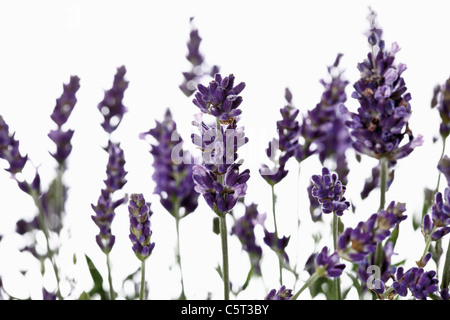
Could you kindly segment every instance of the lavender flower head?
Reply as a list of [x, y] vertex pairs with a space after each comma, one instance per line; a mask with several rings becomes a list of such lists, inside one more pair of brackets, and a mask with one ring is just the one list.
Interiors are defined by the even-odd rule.
[[231, 234], [236, 235], [240, 241], [244, 250], [248, 252], [252, 266], [254, 271], [256, 275], [261, 275], [260, 261], [262, 257], [262, 248], [256, 243], [256, 239], [254, 230], [257, 225], [263, 226], [266, 216], [265, 214], [261, 215], [258, 211], [256, 204], [253, 203], [245, 207], [245, 213], [241, 218], [237, 219], [234, 225], [231, 230]]
[[210, 82], [208, 88], [201, 84], [198, 85], [198, 91], [195, 95], [193, 102], [204, 114], [210, 114], [219, 119], [222, 123], [226, 124], [233, 120], [236, 117], [241, 114], [242, 110], [238, 109], [243, 100], [239, 95], [245, 87], [245, 83], [241, 82], [235, 86], [234, 83], [235, 78], [233, 74], [223, 78], [220, 74], [216, 74], [213, 81]]
[[[215, 80], [211, 81], [208, 88], [200, 84], [198, 86], [198, 91], [193, 102], [200, 108], [203, 113], [213, 115], [216, 119], [216, 125], [209, 127], [202, 120], [202, 115], [196, 116], [194, 123], [199, 129], [201, 136], [199, 140], [193, 135], [194, 143], [202, 149], [202, 165], [197, 164], [193, 166], [193, 173], [192, 177], [195, 183], [195, 190], [202, 194], [207, 203], [217, 214], [231, 211], [239, 199], [245, 196], [247, 187], [247, 182], [250, 177], [249, 169], [240, 172], [241, 161], [237, 162], [237, 149], [248, 141], [244, 134], [244, 128], [237, 128], [238, 116], [242, 112], [237, 108], [242, 101], [242, 97], [236, 96], [246, 87], [243, 82], [234, 87], [234, 75], [223, 78], [220, 74], [216, 74]], [[208, 134], [210, 139], [205, 139]]]
[[432, 109], [437, 106], [440, 116], [441, 120], [440, 129], [440, 133], [444, 140], [447, 138], [450, 133], [450, 76], [444, 85], [435, 87], [434, 93], [431, 105]]
[[277, 291], [276, 289], [272, 289], [266, 296], [264, 299], [265, 300], [290, 300], [293, 295], [292, 293], [292, 289], [287, 289], [284, 285]]
[[182, 83], [179, 87], [184, 94], [189, 97], [195, 92], [198, 84], [202, 77], [206, 75], [210, 75], [212, 77], [219, 72], [219, 67], [214, 65], [214, 66], [210, 68], [205, 64], [205, 60], [203, 55], [199, 50], [202, 39], [199, 34], [198, 29], [193, 26], [193, 17], [190, 18], [191, 25], [191, 29], [189, 37], [189, 40], [187, 44], [188, 52], [185, 58], [191, 63], [192, 67], [190, 71], [182, 73], [184, 78]]
[[126, 201], [126, 196], [116, 200], [113, 199], [113, 194], [124, 186], [127, 182], [125, 178], [127, 173], [124, 168], [125, 162], [123, 150], [121, 149], [119, 144], [109, 143], [108, 150], [109, 158], [106, 173], [108, 177], [104, 180], [105, 188], [101, 190], [101, 194], [99, 197], [96, 205], [90, 204], [95, 213], [92, 218], [95, 223], [99, 228], [100, 232], [96, 237], [97, 244], [104, 253], [109, 253], [111, 250], [115, 242], [115, 237], [111, 232], [111, 225], [115, 215], [115, 209]]
[[340, 276], [345, 268], [345, 264], [339, 263], [339, 256], [337, 252], [333, 252], [332, 254], [329, 254], [329, 250], [327, 246], [324, 246], [320, 252], [315, 258], [315, 264], [316, 272], [321, 276], [325, 276], [333, 278], [340, 277]]
[[331, 78], [329, 82], [322, 79], [320, 82], [325, 88], [320, 101], [313, 109], [309, 111], [302, 128], [302, 134], [306, 141], [312, 141], [316, 146], [315, 152], [319, 154], [319, 159], [323, 165], [325, 159], [333, 159], [336, 164], [336, 169], [342, 181], [346, 184], [346, 177], [348, 171], [345, 152], [351, 145], [351, 138], [347, 126], [345, 125], [348, 115], [348, 111], [344, 104], [347, 100], [345, 89], [349, 82], [342, 79], [342, 72], [338, 69], [342, 54], [338, 54], [334, 63], [328, 67], [328, 72]]
[[[181, 149], [182, 147], [182, 138], [177, 136], [177, 127], [175, 122], [169, 109], [167, 108], [163, 122], [156, 121], [156, 126], [147, 132], [140, 134], [140, 138], [144, 139], [149, 135], [153, 137], [157, 142], [157, 144], [151, 144], [151, 148], [150, 152], [154, 160], [153, 164], [154, 172], [152, 177], [156, 184], [154, 192], [160, 196], [160, 201], [164, 208], [174, 216], [179, 215], [183, 217], [193, 212], [198, 207], [198, 198], [199, 194], [194, 190], [195, 184], [192, 178], [193, 169], [189, 153]], [[174, 150], [178, 150], [184, 154], [182, 156], [172, 154]], [[173, 156], [180, 157], [180, 159], [172, 159]]]
[[300, 111], [292, 105], [292, 94], [287, 87], [285, 90], [285, 97], [288, 103], [279, 111], [283, 119], [276, 121], [278, 135], [278, 139], [274, 139], [270, 141], [266, 150], [267, 157], [274, 163], [274, 168], [269, 168], [267, 165], [263, 164], [259, 171], [261, 175], [270, 185], [274, 185], [280, 182], [286, 176], [288, 172], [285, 168], [286, 164], [289, 159], [297, 154], [300, 147], [298, 139], [299, 139], [301, 129], [299, 123], [296, 119]]
[[318, 199], [318, 201], [322, 206], [322, 212], [326, 214], [335, 212], [337, 216], [342, 216], [344, 211], [348, 209], [350, 205], [349, 200], [348, 202], [344, 196], [346, 188], [338, 179], [337, 174], [331, 173], [328, 168], [324, 167], [322, 170], [322, 175], [313, 175], [311, 179], [313, 184], [311, 192], [314, 197]]
[[408, 294], [408, 289], [415, 298], [421, 300], [427, 300], [428, 294], [432, 294], [438, 291], [438, 281], [435, 277], [437, 273], [433, 270], [425, 272], [423, 268], [414, 267], [405, 272], [404, 271], [403, 267], [398, 267], [396, 275], [396, 281], [394, 281], [393, 286], [395, 292], [404, 297]]
[[439, 161], [437, 167], [441, 174], [442, 173], [445, 177], [447, 182], [447, 186], [450, 186], [450, 158], [446, 155], [444, 155]]
[[266, 229], [264, 227], [264, 231], [265, 235], [263, 239], [264, 243], [272, 249], [278, 256], [283, 257], [283, 258], [286, 263], [289, 263], [289, 257], [286, 252], [285, 250], [289, 242], [290, 238], [290, 236], [288, 237], [284, 236], [281, 238], [277, 237], [279, 236], [274, 232], [270, 232]]
[[69, 83], [63, 85], [63, 94], [56, 100], [56, 104], [52, 114], [51, 113], [51, 118], [57, 125], [57, 130], [51, 130], [48, 136], [56, 145], [56, 152], [51, 155], [61, 164], [67, 159], [72, 149], [71, 141], [74, 131], [72, 130], [63, 130], [62, 127], [67, 121], [74, 108], [77, 101], [76, 94], [80, 86], [80, 79], [76, 76], [71, 76]]
[[148, 258], [154, 249], [155, 243], [151, 243], [151, 237], [152, 233], [151, 228], [150, 218], [153, 213], [150, 208], [151, 204], [146, 202], [142, 194], [131, 194], [128, 209], [129, 209], [130, 227], [130, 239], [133, 245], [132, 248], [139, 260], [143, 261]]
[[450, 187], [447, 187], [444, 192], [445, 202], [442, 193], [438, 192], [435, 197], [435, 202], [432, 207], [431, 218], [429, 214], [424, 215], [422, 227], [422, 232], [425, 238], [431, 237], [431, 241], [436, 241], [441, 239], [450, 232]]
[[362, 221], [357, 224], [356, 228], [346, 228], [342, 234], [338, 237], [338, 250], [341, 256], [352, 262], [361, 262], [371, 253], [375, 252], [378, 243], [380, 243], [386, 239], [391, 233], [391, 229], [397, 226], [402, 221], [408, 217], [402, 214], [407, 210], [402, 202], [396, 204], [393, 200], [386, 209], [371, 215], [367, 221]]
[[25, 165], [28, 160], [27, 155], [23, 156], [20, 152], [19, 147], [19, 141], [14, 138], [15, 134], [10, 134], [9, 127], [4, 120], [4, 119], [0, 114], [0, 158], [5, 160], [9, 163], [9, 168], [5, 170], [13, 174], [21, 172]]
[[[375, 25], [376, 14], [372, 11], [369, 17], [371, 28], [369, 32], [369, 43], [372, 49], [366, 60], [358, 64], [358, 68], [361, 73], [361, 78], [354, 85], [355, 92], [351, 95], [361, 104], [356, 113], [352, 113], [351, 118], [347, 123], [351, 130], [351, 135], [353, 139], [353, 147], [359, 152], [378, 159], [384, 157], [393, 162], [406, 156], [423, 143], [422, 136], [414, 137], [408, 123], [412, 112], [410, 103], [411, 95], [407, 91], [404, 80], [401, 76], [406, 69], [406, 64], [395, 64], [395, 55], [400, 49], [397, 43], [393, 43], [390, 51], [386, 50], [382, 35], [382, 30]], [[408, 136], [408, 142], [402, 144], [404, 136]]]
[[113, 85], [111, 89], [105, 91], [103, 100], [97, 106], [98, 110], [103, 114], [104, 120], [101, 125], [106, 132], [111, 134], [118, 127], [122, 120], [124, 114], [126, 113], [127, 109], [123, 104], [123, 100], [125, 91], [128, 87], [128, 82], [125, 78], [126, 70], [125, 66], [118, 67], [114, 78]]

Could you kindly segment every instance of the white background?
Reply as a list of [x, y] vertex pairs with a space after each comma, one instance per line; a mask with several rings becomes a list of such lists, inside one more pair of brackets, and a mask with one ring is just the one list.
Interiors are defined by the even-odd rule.
[[[406, 202], [408, 219], [403, 223], [394, 261], [407, 259], [406, 268], [412, 267], [423, 251], [424, 243], [420, 231], [412, 232], [412, 216], [421, 214], [423, 187], [435, 188], [441, 143], [431, 141], [438, 135], [439, 119], [437, 110], [430, 110], [433, 87], [448, 79], [450, 67], [448, 1], [220, 1], [4, 1], [0, 2], [0, 112], [20, 142], [20, 149], [39, 169], [44, 187], [54, 176], [55, 162], [48, 153], [55, 147], [46, 134], [54, 127], [49, 116], [71, 74], [81, 78], [78, 102], [67, 125], [75, 131], [68, 170], [64, 178], [70, 188], [61, 253], [58, 260], [64, 277], [74, 278], [77, 284], [70, 298], [75, 298], [84, 290], [89, 291], [92, 285], [83, 255], [88, 254], [107, 280], [105, 258], [94, 241], [98, 230], [91, 218], [91, 203], [96, 203], [105, 176], [107, 155], [102, 149], [108, 139], [100, 125], [102, 117], [96, 106], [103, 99], [103, 90], [110, 89], [117, 66], [126, 65], [129, 83], [124, 102], [129, 110], [112, 139], [121, 142], [125, 152], [128, 184], [123, 188], [127, 193], [142, 192], [153, 205], [152, 227], [155, 250], [147, 262], [147, 277], [151, 299], [175, 299], [180, 291], [178, 270], [175, 266], [174, 251], [176, 241], [174, 220], [162, 207], [157, 196], [153, 194], [152, 160], [147, 143], [138, 139], [138, 134], [153, 127], [155, 119], [162, 120], [165, 109], [170, 107], [187, 147], [191, 148], [189, 137], [193, 115], [199, 111], [178, 88], [182, 80], [181, 72], [190, 70], [190, 65], [185, 58], [191, 16], [203, 39], [200, 49], [209, 64], [219, 64], [222, 74], [234, 73], [237, 82], [244, 81], [248, 85], [243, 92], [242, 121], [250, 140], [240, 153], [251, 173], [246, 203], [257, 202], [261, 212], [268, 212], [267, 228], [272, 231], [270, 188], [259, 175], [258, 168], [266, 159], [264, 149], [275, 132], [280, 109], [284, 104], [284, 88], [289, 87], [293, 94], [293, 102], [304, 114], [318, 103], [323, 89], [318, 79], [327, 78], [327, 66], [333, 63], [337, 53], [344, 53], [341, 65], [350, 84], [347, 88], [348, 108], [355, 112], [358, 103], [351, 97], [352, 85], [360, 76], [355, 66], [366, 57], [369, 49], [364, 33], [368, 28], [367, 17], [370, 5], [377, 13], [387, 47], [396, 40], [402, 49], [397, 55], [397, 62], [404, 62], [409, 68], [403, 75], [412, 98], [413, 111], [410, 126], [414, 133], [423, 135], [426, 142], [408, 157], [398, 162], [395, 180], [386, 199]], [[27, 254], [17, 252], [25, 240], [14, 233], [15, 223], [21, 218], [31, 219], [35, 212], [31, 198], [21, 192], [5, 170], [0, 170], [0, 234], [5, 235], [0, 245], [0, 275], [7, 291], [18, 297], [40, 299], [42, 285], [51, 290], [56, 286], [52, 275], [42, 280], [39, 274], [40, 266]], [[205, 299], [210, 291], [213, 299], [222, 299], [223, 286], [214, 268], [221, 262], [220, 239], [211, 232], [212, 213], [201, 198], [197, 211], [181, 222], [181, 245], [187, 297], [193, 299]], [[290, 175], [277, 186], [279, 233], [292, 236], [288, 251], [293, 261], [298, 261], [300, 271], [309, 254], [325, 245], [331, 246], [331, 239], [326, 236], [316, 248], [311, 235], [320, 231], [327, 234], [331, 217], [326, 216], [324, 224], [313, 224], [310, 219], [305, 189], [312, 174], [320, 173], [321, 166], [315, 156], [303, 163], [300, 179], [300, 230], [296, 233], [297, 183], [297, 163], [289, 163]], [[139, 261], [134, 257], [128, 237], [128, 213], [125, 205], [118, 209], [111, 229], [118, 239], [111, 255], [114, 285], [118, 290], [124, 278], [139, 267]], [[350, 151], [351, 167], [347, 195], [356, 204], [356, 213], [347, 212], [342, 219], [346, 226], [353, 226], [377, 210], [379, 198], [377, 189], [367, 201], [360, 202], [359, 192], [376, 161], [364, 156], [361, 163], [356, 163]], [[239, 298], [260, 299], [271, 289], [278, 287], [278, 264], [272, 252], [264, 247], [263, 282], [256, 280]], [[244, 282], [249, 262], [237, 239], [229, 237], [231, 281], [237, 285]], [[286, 272], [285, 285], [293, 288], [293, 278]], [[296, 288], [308, 277], [303, 272]], [[262, 232], [259, 228], [258, 240], [262, 246]], [[30, 178], [34, 170], [31, 166], [26, 172]], [[73, 266], [73, 253], [79, 262]], [[306, 291], [300, 298], [309, 298]], [[25, 277], [19, 272], [29, 270]], [[243, 214], [240, 207], [235, 215]], [[67, 293], [67, 283], [62, 290]]]

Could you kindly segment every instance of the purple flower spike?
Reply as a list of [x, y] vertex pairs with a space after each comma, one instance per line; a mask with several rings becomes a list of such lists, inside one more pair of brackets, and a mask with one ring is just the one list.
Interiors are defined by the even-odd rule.
[[[153, 165], [154, 171], [152, 178], [156, 184], [154, 193], [160, 195], [160, 202], [169, 213], [175, 216], [183, 217], [193, 212], [198, 207], [198, 198], [199, 194], [194, 190], [195, 184], [192, 178], [193, 166], [188, 152], [182, 149], [182, 139], [173, 139], [177, 132], [177, 126], [169, 109], [167, 109], [165, 115], [164, 121], [160, 122], [156, 121], [156, 127], [140, 135], [141, 139], [145, 139], [149, 135], [153, 137], [157, 143], [151, 144], [151, 148], [150, 152], [154, 158]], [[183, 154], [179, 154], [173, 155], [172, 152], [177, 147]], [[180, 159], [171, 159], [176, 156]]]
[[13, 174], [21, 172], [25, 165], [28, 160], [28, 155], [22, 156], [19, 150], [19, 142], [14, 137], [15, 133], [11, 134], [9, 132], [9, 127], [6, 123], [0, 114], [0, 158], [6, 160], [10, 167], [5, 170]]
[[325, 276], [333, 278], [339, 277], [342, 273], [345, 268], [345, 264], [339, 263], [339, 257], [337, 252], [333, 252], [330, 256], [329, 254], [329, 250], [326, 245], [321, 251], [315, 258], [315, 262], [316, 270], [320, 276]]
[[142, 194], [131, 194], [128, 209], [129, 209], [130, 227], [130, 239], [133, 245], [132, 248], [137, 257], [142, 261], [146, 260], [150, 255], [154, 249], [155, 243], [151, 243], [151, 237], [152, 233], [151, 228], [150, 218], [153, 213], [150, 208], [151, 204], [146, 202]]
[[264, 299], [265, 300], [290, 300], [293, 295], [291, 289], [285, 289], [287, 288], [283, 285], [277, 292], [276, 289], [272, 289]]
[[252, 266], [254, 271], [256, 275], [261, 275], [260, 261], [262, 257], [262, 248], [256, 243], [256, 239], [254, 231], [255, 228], [259, 223], [262, 227], [266, 216], [264, 213], [263, 215], [259, 214], [256, 204], [252, 203], [251, 205], [245, 207], [245, 214], [241, 218], [237, 219], [234, 225], [231, 230], [231, 234], [236, 235], [240, 241], [244, 250], [248, 252]]
[[423, 268], [414, 267], [405, 272], [404, 274], [402, 266], [397, 269], [396, 280], [393, 284], [394, 290], [401, 296], [406, 296], [408, 293], [408, 289], [415, 298], [421, 300], [426, 300], [429, 294], [434, 294], [438, 289], [438, 280], [435, 278], [436, 272], [432, 270], [432, 271], [425, 272]]
[[[357, 65], [362, 77], [354, 85], [355, 92], [351, 95], [361, 104], [356, 113], [351, 113], [351, 119], [347, 123], [351, 130], [351, 135], [353, 139], [353, 147], [359, 152], [378, 159], [384, 157], [390, 161], [394, 162], [410, 154], [414, 148], [423, 144], [422, 136], [414, 137], [409, 127], [408, 122], [412, 113], [410, 104], [411, 96], [407, 91], [404, 80], [401, 75], [406, 68], [404, 64], [395, 64], [395, 55], [399, 50], [398, 44], [394, 43], [389, 51], [385, 49], [384, 42], [381, 38], [382, 30], [376, 26], [375, 19], [376, 15], [373, 11], [370, 17], [371, 27], [369, 34], [369, 42], [373, 47], [367, 59]], [[408, 136], [408, 142], [403, 143], [404, 136]]]
[[318, 199], [318, 201], [322, 206], [322, 212], [327, 214], [335, 212], [338, 216], [342, 216], [344, 211], [348, 209], [350, 205], [349, 201], [347, 201], [343, 195], [344, 195], [346, 188], [338, 179], [337, 174], [331, 173], [328, 168], [324, 167], [322, 170], [322, 175], [313, 175], [311, 179], [313, 184], [311, 192], [314, 197]]
[[289, 262], [289, 258], [286, 252], [285, 253], [285, 249], [289, 243], [290, 237], [277, 238], [277, 237], [274, 233], [270, 232], [266, 229], [264, 229], [265, 236], [264, 237], [264, 243], [267, 245], [275, 252], [280, 256], [282, 256], [287, 263]]
[[110, 252], [115, 242], [115, 238], [111, 232], [111, 225], [115, 215], [115, 209], [126, 201], [126, 196], [123, 197], [117, 200], [113, 200], [114, 193], [122, 188], [127, 182], [125, 179], [127, 173], [124, 168], [125, 162], [124, 153], [119, 144], [113, 143], [110, 140], [107, 150], [109, 154], [109, 158], [106, 172], [107, 176], [106, 180], [104, 180], [105, 188], [101, 190], [101, 194], [96, 205], [90, 204], [96, 215], [91, 216], [93, 220], [100, 229], [100, 234], [96, 237], [97, 243], [102, 251], [106, 254]]
[[234, 85], [235, 76], [231, 74], [223, 79], [220, 74], [216, 74], [214, 80], [210, 82], [208, 87], [206, 87], [201, 84], [198, 85], [198, 91], [193, 102], [203, 113], [210, 114], [219, 119], [224, 124], [228, 123], [241, 114], [241, 110], [238, 108], [242, 102], [242, 97], [239, 95], [245, 87], [244, 81], [235, 86]]
[[199, 30], [193, 26], [193, 17], [190, 18], [191, 25], [191, 29], [189, 37], [189, 40], [187, 44], [188, 52], [185, 58], [191, 63], [192, 67], [189, 72], [183, 72], [183, 83], [179, 87], [184, 94], [188, 97], [194, 93], [199, 82], [205, 75], [209, 75], [212, 77], [219, 72], [219, 67], [214, 65], [214, 66], [210, 68], [206, 65], [205, 60], [203, 55], [199, 50], [202, 39], [199, 34]]
[[378, 243], [382, 242], [391, 234], [391, 230], [397, 226], [401, 221], [405, 220], [407, 216], [403, 215], [406, 209], [403, 203], [399, 203], [391, 202], [387, 208], [377, 213], [372, 214], [366, 222], [359, 222], [356, 228], [348, 228], [338, 237], [338, 250], [347, 260], [355, 262], [361, 262], [371, 253], [375, 252]]
[[56, 105], [50, 118], [57, 124], [57, 130], [51, 130], [48, 136], [56, 145], [56, 152], [51, 154], [59, 164], [63, 164], [71, 152], [72, 150], [71, 140], [74, 133], [74, 130], [63, 130], [62, 127], [67, 121], [73, 110], [77, 101], [76, 94], [80, 86], [80, 79], [76, 76], [71, 76], [69, 83], [63, 85], [63, 93], [56, 101]]
[[101, 125], [106, 132], [110, 134], [118, 127], [127, 109], [123, 104], [124, 95], [125, 91], [128, 87], [128, 82], [125, 78], [126, 70], [125, 66], [118, 67], [115, 75], [112, 88], [106, 91], [105, 91], [103, 100], [99, 103], [97, 107], [104, 117], [104, 121]]
[[440, 129], [440, 133], [444, 140], [446, 139], [450, 133], [450, 76], [444, 85], [435, 87], [434, 93], [431, 105], [432, 109], [437, 106], [441, 119]]

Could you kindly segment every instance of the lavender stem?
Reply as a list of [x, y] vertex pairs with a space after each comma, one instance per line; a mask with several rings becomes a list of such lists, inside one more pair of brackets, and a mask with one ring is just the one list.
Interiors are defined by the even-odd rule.
[[140, 294], [139, 298], [140, 300], [144, 300], [145, 290], [145, 260], [142, 260], [141, 263], [141, 279]]
[[107, 253], [106, 256], [106, 261], [108, 273], [108, 278], [110, 294], [110, 298], [111, 300], [115, 300], [115, 293], [113, 287], [112, 280], [111, 269], [109, 253]]
[[316, 280], [320, 278], [319, 274], [316, 272], [311, 275], [311, 276], [299, 290], [291, 299], [292, 300], [296, 300], [303, 291], [315, 283]]
[[[274, 188], [274, 184], [271, 184], [272, 200], [272, 209], [274, 225], [274, 230], [275, 238], [278, 239], [278, 231], [276, 219], [276, 196]], [[283, 285], [282, 268], [283, 268], [282, 259], [281, 255], [276, 255], [278, 256], [279, 264], [280, 281], [280, 285]]]
[[[338, 215], [334, 212], [333, 213], [333, 221], [332, 225], [333, 231], [333, 241], [334, 249], [337, 253], [338, 247], [337, 242], [339, 234], [338, 229], [339, 223], [339, 219]], [[337, 300], [341, 300], [341, 294], [340, 281], [340, 277], [336, 277], [334, 280], [336, 292], [336, 298]]]

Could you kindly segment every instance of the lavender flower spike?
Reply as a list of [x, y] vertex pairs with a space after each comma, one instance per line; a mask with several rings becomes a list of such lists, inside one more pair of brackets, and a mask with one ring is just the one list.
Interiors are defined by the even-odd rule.
[[338, 179], [337, 174], [331, 173], [328, 168], [324, 167], [322, 170], [322, 175], [313, 175], [311, 179], [313, 184], [312, 190], [311, 192], [314, 197], [318, 199], [318, 201], [322, 206], [322, 212], [326, 214], [335, 212], [337, 216], [342, 216], [344, 211], [349, 208], [350, 204], [343, 195], [344, 195], [346, 188]]
[[206, 87], [201, 84], [198, 85], [198, 91], [193, 102], [203, 113], [212, 115], [220, 120], [224, 124], [228, 123], [243, 112], [238, 108], [242, 102], [242, 97], [239, 95], [245, 87], [245, 83], [242, 82], [234, 86], [234, 82], [235, 78], [233, 74], [223, 78], [220, 74], [216, 74], [213, 81], [210, 82], [208, 87]]
[[[383, 157], [392, 162], [405, 157], [413, 151], [415, 147], [422, 145], [423, 141], [421, 134], [415, 138], [408, 124], [412, 112], [410, 103], [411, 95], [407, 91], [404, 80], [401, 76], [406, 69], [406, 64], [395, 64], [395, 55], [400, 49], [397, 43], [393, 43], [390, 51], [385, 49], [385, 44], [381, 37], [383, 31], [376, 26], [375, 20], [376, 14], [372, 11], [370, 16], [371, 28], [369, 32], [369, 41], [373, 50], [368, 54], [368, 58], [357, 65], [362, 77], [353, 85], [356, 91], [352, 94], [353, 98], [357, 99], [360, 105], [356, 113], [352, 113], [352, 118], [347, 123], [351, 130], [354, 148], [359, 152], [378, 159]], [[404, 136], [408, 136], [408, 142], [403, 143]]]
[[62, 127], [67, 121], [74, 108], [77, 101], [76, 97], [76, 93], [80, 87], [80, 79], [76, 76], [71, 76], [69, 83], [63, 85], [63, 94], [56, 100], [56, 105], [50, 118], [57, 124], [57, 130], [51, 130], [48, 136], [56, 145], [56, 152], [51, 154], [60, 165], [67, 159], [72, 149], [71, 141], [74, 131], [72, 130], [63, 130]]
[[130, 236], [133, 246], [132, 248], [139, 260], [144, 261], [148, 258], [154, 249], [155, 243], [151, 243], [151, 237], [152, 233], [151, 228], [150, 218], [153, 213], [150, 208], [151, 204], [146, 202], [142, 194], [132, 194], [130, 198], [128, 209], [129, 209], [130, 225]]
[[126, 113], [127, 109], [123, 104], [124, 94], [125, 91], [128, 87], [128, 82], [125, 78], [126, 70], [125, 66], [118, 67], [114, 78], [113, 85], [111, 89], [105, 91], [103, 100], [99, 103], [97, 107], [104, 117], [104, 121], [101, 125], [106, 132], [111, 134], [115, 130], [116, 130], [122, 120], [124, 114]]
[[325, 276], [333, 278], [341, 277], [340, 276], [345, 268], [345, 264], [339, 263], [339, 257], [337, 252], [333, 252], [330, 256], [328, 246], [322, 248], [320, 253], [315, 257], [315, 261], [316, 271], [320, 276]]
[[9, 168], [5, 170], [13, 174], [21, 172], [25, 165], [28, 160], [28, 155], [22, 156], [19, 149], [19, 142], [14, 137], [15, 134], [10, 134], [9, 127], [4, 120], [4, 119], [0, 114], [0, 158], [5, 160], [9, 163]]
[[441, 118], [440, 133], [444, 140], [446, 139], [450, 133], [450, 76], [444, 85], [435, 87], [434, 93], [431, 105], [432, 108], [437, 107]]
[[438, 291], [438, 280], [435, 278], [436, 272], [432, 270], [432, 271], [425, 272], [423, 268], [414, 267], [410, 269], [404, 273], [403, 267], [398, 267], [396, 275], [396, 281], [394, 281], [393, 286], [394, 290], [401, 296], [406, 296], [409, 288], [412, 295], [417, 299], [422, 300], [426, 300], [429, 294], [433, 294]]
[[293, 295], [291, 289], [285, 289], [287, 288], [283, 285], [277, 292], [276, 289], [272, 289], [266, 296], [264, 299], [265, 300], [290, 300]]

